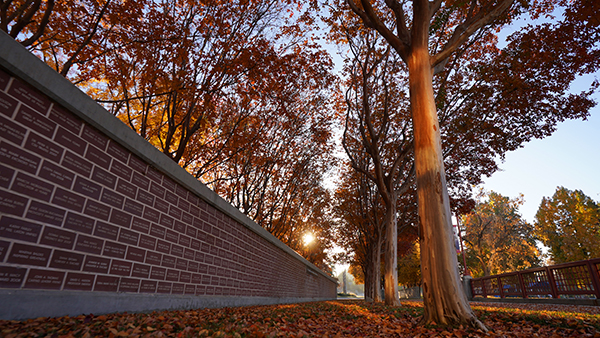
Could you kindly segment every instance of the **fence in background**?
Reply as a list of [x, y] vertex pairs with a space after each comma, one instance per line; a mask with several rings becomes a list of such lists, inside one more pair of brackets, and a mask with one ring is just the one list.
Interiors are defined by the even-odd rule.
[[600, 299], [600, 258], [595, 259], [573, 262], [550, 266], [472, 279], [471, 288], [473, 297], [528, 298], [575, 298]]

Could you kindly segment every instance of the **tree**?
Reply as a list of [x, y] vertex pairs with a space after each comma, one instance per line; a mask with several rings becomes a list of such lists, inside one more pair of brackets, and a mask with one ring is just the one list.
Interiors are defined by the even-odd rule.
[[24, 46], [30, 46], [40, 38], [43, 34], [49, 21], [54, 8], [55, 0], [0, 0], [0, 29], [6, 32], [13, 38], [21, 40], [20, 43]]
[[481, 191], [479, 195], [479, 201], [472, 212], [462, 217], [461, 225], [464, 232], [463, 239], [466, 245], [466, 253], [469, 263], [469, 267], [474, 276], [478, 277], [514, 271], [522, 270], [540, 265], [540, 260], [533, 233], [534, 227], [522, 219], [518, 209], [524, 201], [522, 196], [512, 199], [492, 191], [488, 192]]
[[600, 257], [600, 211], [600, 205], [587, 196], [580, 190], [571, 190], [558, 186], [552, 198], [543, 198], [535, 217], [535, 233], [538, 239], [549, 248], [549, 253], [553, 262], [557, 264]]

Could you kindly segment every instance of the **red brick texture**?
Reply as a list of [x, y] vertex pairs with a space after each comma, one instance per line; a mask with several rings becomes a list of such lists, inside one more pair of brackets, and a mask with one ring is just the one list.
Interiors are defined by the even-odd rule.
[[0, 153], [0, 289], [31, 289], [195, 295], [328, 298], [335, 297], [336, 285], [298, 259], [207, 203], [203, 199], [148, 164], [119, 144], [20, 80], [0, 69]]

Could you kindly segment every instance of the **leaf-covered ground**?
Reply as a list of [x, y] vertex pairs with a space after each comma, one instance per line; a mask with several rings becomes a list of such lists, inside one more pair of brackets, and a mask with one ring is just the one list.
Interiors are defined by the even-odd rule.
[[421, 302], [404, 302], [402, 307], [394, 308], [357, 300], [348, 300], [285, 305], [155, 312], [144, 314], [118, 314], [52, 318], [40, 318], [23, 321], [0, 321], [0, 337], [6, 338], [21, 337], [330, 337], [529, 337], [600, 337], [600, 307], [550, 305], [472, 303], [472, 308], [489, 329], [488, 333], [466, 328], [425, 327], [416, 325], [423, 310]]

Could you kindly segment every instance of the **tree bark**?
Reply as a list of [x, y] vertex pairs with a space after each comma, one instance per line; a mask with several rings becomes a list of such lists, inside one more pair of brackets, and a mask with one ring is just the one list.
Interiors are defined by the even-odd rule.
[[448, 325], [463, 324], [486, 329], [477, 319], [471, 309], [463, 289], [458, 270], [458, 263], [453, 243], [450, 207], [441, 148], [441, 140], [433, 90], [431, 68], [425, 31], [425, 38], [413, 40], [412, 50], [408, 59], [410, 96], [414, 131], [416, 175], [420, 224], [421, 260], [423, 286], [424, 310], [423, 323], [428, 324]]
[[367, 268], [365, 272], [365, 300], [371, 302], [373, 301], [378, 302], [382, 302], [380, 291], [381, 287], [380, 282], [381, 278], [380, 274], [381, 258], [381, 236], [373, 243], [372, 249], [370, 253], [371, 256], [367, 264]]
[[392, 306], [399, 306], [401, 305], [398, 294], [397, 251], [397, 229], [396, 206], [396, 199], [392, 198], [392, 204], [386, 207], [387, 211], [385, 215], [386, 236], [385, 237], [385, 273], [385, 304]]

